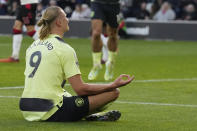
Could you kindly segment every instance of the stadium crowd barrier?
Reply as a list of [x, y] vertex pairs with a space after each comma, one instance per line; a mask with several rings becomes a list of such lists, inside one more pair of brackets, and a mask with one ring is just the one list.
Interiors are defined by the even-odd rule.
[[[197, 30], [197, 22], [195, 21], [176, 21], [160, 22], [149, 20], [143, 21], [145, 20], [140, 20], [126, 19], [125, 21], [127, 28], [126, 32], [129, 36], [129, 38], [133, 39], [137, 38], [144, 39], [149, 39], [170, 40], [184, 40], [197, 41], [197, 36], [196, 38]], [[65, 37], [70, 37], [83, 38], [90, 37], [90, 32], [91, 28], [90, 23], [91, 25], [90, 20], [70, 20], [69, 27], [70, 25], [70, 31], [65, 34]], [[0, 34], [3, 35], [11, 35], [12, 33], [12, 28], [15, 18], [16, 17], [8, 16], [0, 16]], [[24, 31], [25, 33], [25, 28]]]

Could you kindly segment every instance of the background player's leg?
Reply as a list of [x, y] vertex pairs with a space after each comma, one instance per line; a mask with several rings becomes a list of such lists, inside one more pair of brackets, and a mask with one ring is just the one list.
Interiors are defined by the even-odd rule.
[[37, 31], [35, 30], [35, 26], [33, 25], [28, 25], [26, 26], [27, 30], [27, 35], [28, 35], [34, 39], [35, 40], [37, 40], [39, 36]]
[[102, 31], [102, 27], [103, 23], [102, 20], [99, 20], [95, 19], [97, 20], [92, 20], [91, 25], [92, 23], [92, 42], [91, 40], [92, 46], [92, 51], [95, 52], [101, 52], [102, 44], [100, 34], [101, 36]]
[[21, 21], [17, 20], [16, 20], [13, 27], [13, 41], [12, 46], [13, 44], [12, 49], [12, 56], [10, 56], [16, 60], [19, 59], [19, 55], [22, 39], [23, 39], [22, 30], [23, 23]]
[[108, 59], [108, 49], [107, 44], [108, 40], [108, 36], [103, 36], [105, 35], [101, 34], [101, 39], [103, 44], [102, 51], [102, 59], [101, 63], [104, 64], [105, 64], [105, 63]]
[[100, 69], [102, 68], [101, 63], [101, 55], [102, 43], [100, 35], [101, 35], [102, 31], [102, 24], [103, 24], [102, 20], [95, 19], [97, 20], [92, 20], [92, 38], [91, 42], [92, 44], [92, 51], [93, 63], [93, 67], [90, 72], [88, 76], [89, 81], [90, 80], [92, 80], [96, 79], [97, 76]]
[[107, 26], [107, 31], [109, 39], [108, 40], [108, 49], [109, 51], [108, 56], [108, 60], [106, 64], [106, 69], [104, 77], [105, 80], [109, 80], [113, 78], [113, 71], [115, 60], [117, 54], [118, 40], [118, 30], [117, 28], [113, 28], [108, 25]]
[[107, 31], [109, 39], [108, 42], [108, 49], [112, 52], [116, 52], [118, 47], [118, 29], [117, 28], [113, 28], [108, 25], [107, 26]]

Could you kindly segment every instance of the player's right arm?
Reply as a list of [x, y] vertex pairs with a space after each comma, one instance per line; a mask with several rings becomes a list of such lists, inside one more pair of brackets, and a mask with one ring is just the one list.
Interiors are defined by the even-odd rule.
[[[93, 95], [102, 93], [108, 91], [118, 88], [122, 86], [124, 86], [130, 83], [134, 78], [134, 76], [130, 77], [129, 75], [125, 75], [125, 74], [119, 76], [116, 80], [111, 83], [107, 84], [92, 84], [84, 83], [82, 79], [80, 74], [73, 76], [69, 78], [68, 79], [68, 80], [72, 87], [79, 96], [86, 95]], [[122, 78], [126, 78], [126, 80], [125, 80]]]

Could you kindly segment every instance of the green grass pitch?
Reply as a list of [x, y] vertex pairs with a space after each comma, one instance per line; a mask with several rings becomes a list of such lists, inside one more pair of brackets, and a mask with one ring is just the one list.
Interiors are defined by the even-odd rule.
[[[135, 75], [135, 80], [127, 86], [121, 88], [120, 98], [110, 106], [108, 110], [116, 109], [122, 111], [122, 116], [118, 122], [90, 122], [84, 121], [64, 123], [46, 122], [28, 122], [24, 120], [19, 110], [18, 104], [19, 98], [15, 98], [10, 96], [16, 96], [20, 97], [23, 90], [22, 88], [16, 89], [7, 89], [4, 87], [15, 87], [24, 85], [25, 54], [25, 50], [32, 42], [32, 38], [24, 37], [20, 57], [21, 63], [8, 64], [0, 63], [0, 130], [5, 131], [9, 130], [16, 131], [67, 131], [65, 130], [72, 131], [102, 131], [113, 131], [117, 130], [122, 131], [193, 131], [197, 130], [197, 50], [197, 42], [182, 42], [130, 40], [120, 40], [118, 54], [115, 69], [115, 77], [123, 73]], [[71, 45], [75, 49], [78, 56], [80, 67], [84, 81], [88, 83], [87, 77], [92, 65], [90, 39], [69, 39], [65, 38], [65, 41]], [[0, 58], [8, 57], [11, 53], [12, 41], [11, 37], [5, 36], [0, 36]], [[103, 65], [103, 70], [101, 71], [97, 80], [92, 82], [105, 82], [103, 77], [105, 68]], [[68, 86], [64, 88], [73, 93], [72, 89]]]

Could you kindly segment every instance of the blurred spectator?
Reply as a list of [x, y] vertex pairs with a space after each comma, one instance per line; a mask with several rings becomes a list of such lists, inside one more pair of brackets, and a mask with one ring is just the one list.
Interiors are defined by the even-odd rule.
[[71, 17], [71, 19], [80, 20], [78, 19], [90, 18], [91, 16], [91, 10], [88, 6], [87, 4], [82, 4], [78, 3], [77, 5], [76, 3], [75, 9], [72, 14]]
[[182, 16], [182, 20], [196, 20], [197, 17], [196, 12], [197, 14], [195, 6], [193, 4], [189, 4], [185, 6], [183, 12]]
[[12, 1], [14, 0], [9, 0], [8, 3], [8, 14], [12, 16], [15, 16], [16, 15], [16, 11], [19, 5], [19, 1], [16, 0]]
[[153, 19], [159, 21], [163, 21], [174, 20], [176, 18], [176, 14], [175, 13], [172, 9], [170, 3], [166, 1], [166, 2], [163, 3], [159, 11], [154, 15]]
[[88, 6], [87, 4], [82, 4], [81, 9], [82, 9], [81, 13], [83, 18], [90, 18], [91, 16], [91, 10]]
[[49, 0], [41, 0], [41, 5], [42, 3], [43, 10], [47, 8], [49, 4]]
[[40, 2], [38, 5], [37, 3], [37, 8], [36, 15], [37, 17], [41, 17], [42, 15], [43, 9], [44, 9], [42, 4]]
[[147, 4], [144, 0], [140, 5], [140, 9], [137, 10], [136, 14], [136, 18], [139, 19], [149, 19], [150, 15], [148, 11], [146, 10], [146, 6]]
[[7, 13], [7, 5], [6, 0], [0, 0], [0, 15], [6, 15]]
[[181, 15], [181, 11], [180, 6], [181, 4], [181, 0], [168, 0], [168, 1], [171, 5], [173, 10], [174, 10], [176, 14], [176, 18], [179, 18]]
[[[197, 20], [197, 0], [120, 0], [121, 10], [122, 15], [123, 14], [124, 18], [130, 17], [134, 17], [138, 19], [152, 19], [160, 21], [175, 20], [173, 19], [184, 20]], [[41, 16], [42, 13], [45, 8], [49, 6], [56, 5], [60, 6], [64, 10], [67, 15], [67, 17], [71, 17], [72, 14], [72, 19], [75, 19], [90, 18], [91, 12], [90, 7], [89, 9], [90, 4], [90, 0], [40, 0], [40, 4], [38, 4], [37, 9], [37, 17]], [[0, 0], [0, 15], [15, 15], [16, 9], [20, 2], [20, 0]], [[78, 6], [76, 10], [75, 9], [76, 4], [77, 6], [81, 5], [80, 10]], [[168, 8], [167, 4], [162, 4], [166, 2], [170, 4]], [[81, 10], [80, 13], [77, 11]]]
[[76, 4], [82, 4], [86, 2], [86, 0], [75, 0], [76, 2]]
[[70, 6], [66, 6], [64, 9], [65, 13], [66, 13], [68, 18], [70, 18], [72, 14], [72, 10], [73, 11], [71, 7]]
[[55, 0], [42, 0], [42, 3], [41, 1], [38, 5], [37, 3], [37, 8], [36, 15], [37, 17], [41, 17], [44, 10], [49, 6], [56, 6], [57, 5], [57, 1]]
[[56, 0], [50, 0], [49, 2], [49, 6], [56, 6], [57, 4]]
[[163, 1], [164, 0], [154, 0], [153, 5], [152, 3], [150, 14], [150, 15], [152, 19], [154, 15], [158, 12], [162, 5]]
[[76, 20], [78, 20], [82, 18], [83, 17], [82, 14], [82, 9], [81, 4], [77, 4], [75, 7], [75, 9], [72, 14], [71, 17], [71, 19]]
[[73, 10], [75, 9], [76, 1], [77, 0], [58, 0], [57, 3], [58, 7], [59, 5], [62, 9], [66, 9], [64, 8], [69, 7]]
[[74, 0], [58, 0], [57, 3], [57, 5], [61, 7], [65, 12], [66, 13], [68, 18], [72, 16], [71, 15], [74, 9], [75, 9], [76, 1]]
[[121, 11], [122, 13], [125, 18], [130, 17], [134, 17], [133, 12], [133, 7], [132, 9], [133, 5], [133, 0], [120, 0], [120, 5]]

